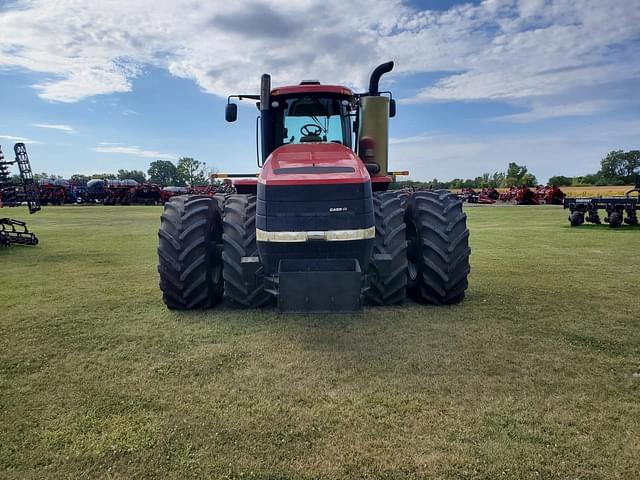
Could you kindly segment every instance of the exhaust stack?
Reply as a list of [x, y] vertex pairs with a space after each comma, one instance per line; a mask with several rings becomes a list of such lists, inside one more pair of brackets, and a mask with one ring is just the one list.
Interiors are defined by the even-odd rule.
[[272, 132], [273, 112], [271, 108], [271, 76], [265, 73], [261, 77], [260, 100], [260, 121], [262, 125], [260, 129], [261, 145], [261, 161], [257, 164], [260, 168], [267, 159], [269, 152], [273, 151], [274, 143]]
[[368, 93], [360, 98], [360, 116], [358, 138], [358, 154], [367, 165], [368, 169], [373, 176], [384, 176], [388, 174], [388, 145], [389, 97], [379, 95], [379, 82], [382, 75], [391, 71], [395, 63], [391, 61], [382, 64], [375, 68], [370, 77]]
[[368, 96], [379, 96], [379, 81], [382, 75], [389, 72], [393, 70], [394, 64], [393, 60], [388, 62], [384, 63], [375, 68], [370, 77]]

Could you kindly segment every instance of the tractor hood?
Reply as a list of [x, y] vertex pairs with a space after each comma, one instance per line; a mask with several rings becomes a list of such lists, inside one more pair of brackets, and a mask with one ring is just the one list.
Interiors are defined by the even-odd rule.
[[334, 143], [301, 143], [284, 145], [273, 151], [266, 161], [259, 176], [258, 182], [265, 185], [307, 185], [364, 183], [370, 181], [370, 177], [362, 161], [356, 156], [352, 150], [340, 144]]

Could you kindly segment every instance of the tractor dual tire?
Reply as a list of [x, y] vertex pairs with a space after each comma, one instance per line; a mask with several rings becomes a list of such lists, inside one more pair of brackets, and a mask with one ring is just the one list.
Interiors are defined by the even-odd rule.
[[571, 212], [570, 216], [569, 217], [570, 224], [572, 227], [576, 227], [581, 225], [585, 222], [584, 213], [576, 210], [576, 211]]
[[224, 285], [224, 294], [232, 303], [242, 307], [255, 308], [265, 305], [273, 296], [265, 290], [260, 266], [254, 274], [248, 274], [247, 269], [243, 268], [243, 258], [251, 257], [255, 259], [258, 255], [256, 239], [256, 195], [249, 195], [233, 194], [226, 198], [223, 222], [223, 235], [224, 249], [222, 254]]
[[221, 300], [223, 293], [222, 261], [220, 253], [220, 246], [222, 242], [222, 225], [221, 216], [216, 203], [210, 197], [185, 195], [172, 197], [166, 204], [161, 219], [158, 253], [159, 259], [158, 271], [160, 275], [160, 287], [163, 293], [163, 300], [169, 309], [179, 310], [202, 309], [212, 307]]
[[369, 270], [372, 279], [369, 288], [365, 293], [365, 298], [370, 302], [376, 305], [392, 305], [404, 301], [406, 297], [407, 273], [406, 243], [405, 232], [404, 211], [402, 200], [397, 192], [374, 192], [373, 197], [375, 224], [376, 233], [374, 249], [374, 255], [390, 255], [390, 263], [386, 273], [379, 272], [375, 262], [371, 262]]
[[405, 214], [405, 220], [407, 227], [408, 251], [408, 294], [416, 301], [439, 305], [455, 304], [461, 302], [464, 298], [468, 283], [470, 249], [468, 244], [469, 232], [466, 223], [466, 215], [462, 209], [462, 202], [453, 194], [446, 190], [416, 192], [410, 197]]
[[623, 222], [623, 214], [620, 212], [615, 211], [617, 212], [612, 212], [609, 216], [609, 220], [608, 222], [610, 227], [613, 228], [618, 228], [622, 226]]
[[215, 193], [211, 198], [216, 201], [217, 204], [222, 218], [224, 218], [224, 213], [226, 204], [230, 195], [221, 193]]

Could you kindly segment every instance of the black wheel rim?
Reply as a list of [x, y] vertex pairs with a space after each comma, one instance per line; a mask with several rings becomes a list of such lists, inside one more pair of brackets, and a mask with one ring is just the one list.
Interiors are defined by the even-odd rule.
[[408, 272], [410, 282], [415, 282], [418, 278], [420, 271], [420, 239], [416, 228], [414, 222], [407, 222], [406, 227], [407, 250]]

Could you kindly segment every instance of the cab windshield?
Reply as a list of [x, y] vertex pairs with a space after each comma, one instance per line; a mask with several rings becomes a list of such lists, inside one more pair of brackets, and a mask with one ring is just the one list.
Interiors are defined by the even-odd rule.
[[312, 96], [288, 97], [283, 102], [281, 113], [282, 129], [275, 130], [282, 132], [282, 138], [277, 143], [281, 145], [293, 143], [316, 142], [333, 142], [347, 145], [350, 136], [349, 129], [349, 117], [346, 118], [348, 102], [342, 101], [338, 98], [332, 98]]

